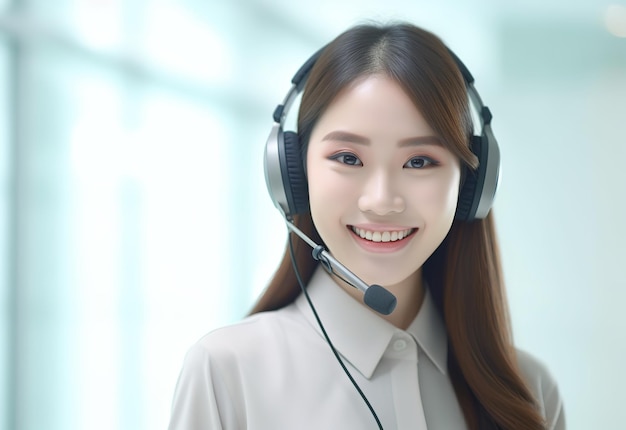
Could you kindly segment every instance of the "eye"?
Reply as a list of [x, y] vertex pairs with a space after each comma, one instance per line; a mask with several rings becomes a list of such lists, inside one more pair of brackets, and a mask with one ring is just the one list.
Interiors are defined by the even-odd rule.
[[404, 166], [405, 168], [421, 169], [425, 168], [429, 166], [433, 166], [438, 165], [438, 162], [428, 157], [422, 156], [418, 156], [410, 159]]
[[334, 155], [330, 157], [330, 159], [335, 160], [343, 164], [349, 165], [352, 166], [358, 166], [362, 165], [362, 163], [359, 159], [358, 157], [353, 154], [349, 153], [340, 153]]

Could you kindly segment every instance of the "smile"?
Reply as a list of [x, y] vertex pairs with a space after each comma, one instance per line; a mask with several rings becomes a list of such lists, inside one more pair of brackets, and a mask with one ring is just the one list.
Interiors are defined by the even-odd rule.
[[351, 230], [357, 235], [363, 239], [373, 242], [393, 242], [401, 240], [410, 235], [416, 230], [412, 228], [403, 230], [391, 231], [373, 231], [362, 229], [352, 226], [350, 226]]

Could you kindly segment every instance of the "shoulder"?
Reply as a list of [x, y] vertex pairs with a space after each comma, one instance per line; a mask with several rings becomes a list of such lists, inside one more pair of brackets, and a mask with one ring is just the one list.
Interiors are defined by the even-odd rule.
[[171, 413], [170, 430], [194, 428], [228, 429], [245, 428], [247, 416], [247, 397], [262, 398], [264, 392], [270, 390], [276, 370], [281, 368], [289, 358], [283, 353], [289, 346], [287, 339], [294, 339], [293, 332], [300, 330], [301, 320], [294, 309], [285, 308], [278, 311], [257, 314], [231, 325], [216, 329], [205, 335], [190, 347], [185, 357], [176, 387]]
[[562, 399], [560, 395], [557, 382], [545, 364], [532, 355], [525, 351], [517, 349], [516, 352], [517, 356], [518, 366], [528, 386], [535, 398], [547, 423], [547, 429], [561, 430], [565, 428], [565, 423]]
[[215, 329], [200, 338], [189, 350], [187, 360], [203, 366], [209, 366], [223, 370], [249, 362], [254, 362], [254, 367], [258, 368], [268, 361], [267, 365], [271, 365], [272, 361], [281, 358], [276, 356], [289, 349], [290, 345], [301, 341], [308, 336], [311, 331], [304, 318], [293, 305], [279, 310], [259, 313], [248, 317], [238, 322]]

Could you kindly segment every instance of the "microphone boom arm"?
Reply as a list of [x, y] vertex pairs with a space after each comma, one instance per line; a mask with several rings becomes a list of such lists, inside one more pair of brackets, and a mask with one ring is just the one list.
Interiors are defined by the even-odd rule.
[[379, 285], [368, 285], [334, 258], [324, 247], [315, 243], [305, 234], [290, 221], [286, 221], [288, 229], [292, 231], [304, 241], [313, 249], [312, 254], [314, 259], [322, 263], [326, 269], [340, 277], [346, 282], [361, 291], [364, 295], [364, 302], [370, 307], [381, 314], [388, 315], [395, 309], [397, 302], [395, 296]]

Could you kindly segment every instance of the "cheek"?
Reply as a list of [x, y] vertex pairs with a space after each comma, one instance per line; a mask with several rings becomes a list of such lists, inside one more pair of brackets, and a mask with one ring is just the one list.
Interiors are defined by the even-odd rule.
[[331, 211], [338, 209], [340, 206], [343, 207], [351, 201], [351, 193], [354, 193], [354, 187], [349, 185], [348, 182], [337, 177], [328, 172], [324, 174], [315, 174], [318, 173], [314, 171], [309, 173], [308, 179], [309, 199], [311, 211], [313, 213], [319, 212], [320, 209]]
[[428, 183], [423, 184], [424, 186], [420, 187], [420, 194], [422, 202], [428, 206], [434, 208], [444, 208], [452, 206], [456, 207], [458, 198], [460, 175], [456, 174], [452, 174], [441, 178], [433, 178], [433, 180]]
[[334, 197], [329, 194], [328, 190], [332, 190], [330, 178], [326, 175], [322, 174], [319, 166], [315, 163], [309, 162], [307, 166], [307, 175], [309, 199], [310, 210], [315, 221], [318, 213], [321, 214], [328, 212], [329, 208], [333, 206], [328, 202]]
[[307, 179], [309, 194], [310, 209], [312, 213], [318, 212], [320, 207], [326, 210], [331, 210], [341, 204], [345, 205], [349, 200], [351, 193], [354, 193], [354, 185], [350, 185], [350, 181], [340, 175], [337, 175], [329, 165], [329, 160], [325, 158], [323, 154], [310, 149], [307, 158]]

